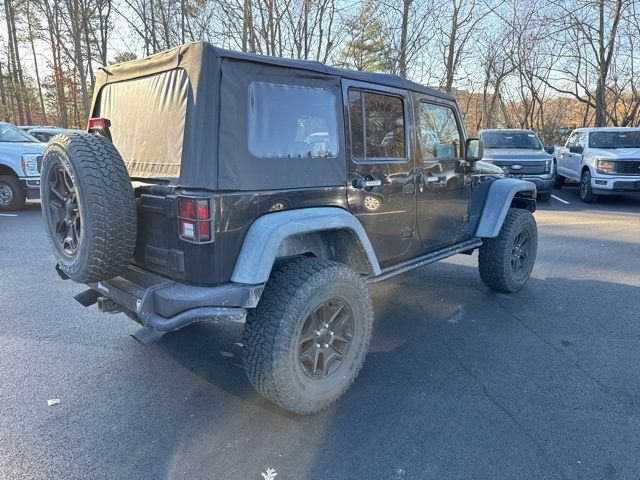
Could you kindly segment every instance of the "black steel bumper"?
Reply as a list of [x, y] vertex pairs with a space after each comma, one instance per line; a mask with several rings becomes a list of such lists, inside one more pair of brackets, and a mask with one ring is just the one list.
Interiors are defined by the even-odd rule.
[[116, 278], [88, 285], [93, 289], [75, 297], [85, 306], [107, 298], [116, 308], [112, 311], [125, 310], [136, 313], [142, 325], [160, 332], [173, 331], [195, 322], [203, 321], [239, 320], [246, 314], [246, 308], [256, 307], [264, 285], [246, 285], [231, 283], [210, 287], [192, 286], [164, 278], [136, 267], [130, 266], [125, 274]]

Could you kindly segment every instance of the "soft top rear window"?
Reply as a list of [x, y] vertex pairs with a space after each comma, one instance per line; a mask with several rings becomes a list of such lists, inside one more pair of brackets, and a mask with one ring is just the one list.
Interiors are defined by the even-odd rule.
[[110, 120], [112, 140], [124, 160], [131, 177], [172, 179], [179, 177], [182, 154], [186, 114], [189, 97], [189, 79], [185, 70], [179, 68], [143, 77], [107, 84], [101, 90], [98, 103], [99, 109], [96, 113]]
[[252, 82], [249, 86], [248, 139], [249, 150], [253, 156], [263, 158], [329, 158], [336, 157], [338, 153], [338, 137], [336, 99], [335, 95], [331, 90], [324, 88], [257, 82]]

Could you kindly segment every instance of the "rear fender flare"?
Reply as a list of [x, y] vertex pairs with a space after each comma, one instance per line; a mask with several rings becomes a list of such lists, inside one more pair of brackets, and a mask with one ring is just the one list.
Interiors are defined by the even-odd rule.
[[513, 203], [514, 197], [524, 192], [530, 192], [532, 199], [535, 199], [536, 191], [536, 187], [534, 183], [527, 181], [511, 178], [503, 178], [492, 181], [486, 196], [480, 219], [475, 234], [476, 237], [497, 237], [500, 231], [509, 209]]
[[368, 274], [375, 276], [380, 274], [381, 270], [371, 243], [361, 223], [350, 213], [343, 209], [335, 207], [315, 207], [296, 210], [287, 210], [265, 214], [253, 222], [246, 235], [231, 278], [233, 282], [252, 285], [265, 283], [269, 278], [275, 259], [282, 255], [282, 246], [287, 243], [289, 239], [315, 233], [335, 231], [349, 232], [353, 242], [357, 241], [362, 254], [368, 263]]

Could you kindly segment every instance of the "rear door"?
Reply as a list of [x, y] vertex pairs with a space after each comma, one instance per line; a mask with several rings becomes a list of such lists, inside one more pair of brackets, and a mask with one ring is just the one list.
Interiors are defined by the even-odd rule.
[[348, 166], [347, 188], [349, 208], [363, 225], [371, 241], [379, 261], [384, 265], [401, 256], [407, 251], [412, 241], [415, 206], [415, 180], [413, 164], [410, 150], [411, 124], [410, 94], [400, 89], [383, 87], [366, 83], [345, 80], [342, 85], [346, 111]]
[[471, 192], [470, 174], [466, 173], [466, 163], [462, 157], [462, 144], [464, 138], [460, 120], [452, 106], [422, 95], [416, 95], [415, 107], [416, 111], [418, 144], [417, 161], [417, 225], [423, 247], [428, 250], [441, 248], [465, 239], [464, 229], [468, 220], [468, 209]]

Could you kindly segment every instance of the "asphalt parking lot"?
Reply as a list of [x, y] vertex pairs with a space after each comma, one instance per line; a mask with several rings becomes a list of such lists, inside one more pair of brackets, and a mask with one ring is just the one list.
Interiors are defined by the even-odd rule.
[[[137, 326], [122, 314], [108, 315], [82, 307], [71, 298], [84, 287], [57, 279], [36, 203], [14, 216], [0, 216], [0, 479], [261, 479], [269, 467], [282, 479], [548, 479], [638, 479], [640, 468], [640, 198], [613, 197], [591, 206], [579, 202], [576, 188], [563, 188], [549, 204], [541, 204], [535, 215], [541, 231], [537, 264], [526, 290], [511, 296], [493, 293], [481, 283], [476, 267], [477, 255], [456, 257], [374, 286], [376, 325], [370, 353], [357, 382], [335, 406], [315, 416], [302, 417], [280, 410], [255, 393], [245, 377], [240, 358], [241, 324], [197, 324], [168, 336], [147, 348], [129, 337]], [[47, 406], [51, 398], [60, 398], [59, 405]]]

